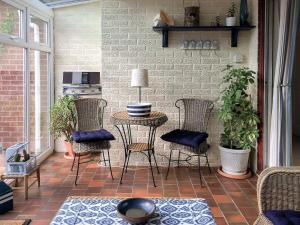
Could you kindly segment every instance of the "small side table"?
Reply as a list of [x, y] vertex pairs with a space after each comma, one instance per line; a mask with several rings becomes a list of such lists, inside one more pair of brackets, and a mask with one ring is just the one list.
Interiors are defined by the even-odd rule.
[[[14, 179], [15, 181], [15, 186], [12, 187], [13, 191], [14, 190], [24, 189], [24, 197], [26, 201], [28, 198], [28, 191], [31, 186], [35, 183], [37, 182], [38, 183], [38, 187], [40, 187], [40, 169], [39, 165], [28, 174], [12, 175], [6, 175], [8, 174], [1, 175], [1, 180], [10, 179]], [[29, 177], [34, 174], [35, 173], [36, 173], [36, 177], [33, 178], [35, 178], [31, 184], [29, 184]], [[24, 185], [20, 187], [18, 185], [18, 179], [20, 179], [23, 178], [24, 180]]]
[[[126, 111], [118, 112], [113, 114], [111, 118], [112, 123], [118, 130], [121, 136], [123, 143], [124, 148], [125, 156], [124, 164], [120, 181], [120, 184], [122, 184], [123, 175], [125, 170], [126, 173], [131, 153], [139, 152], [144, 154], [148, 158], [150, 166], [154, 187], [156, 187], [151, 160], [153, 155], [154, 161], [159, 174], [159, 171], [156, 160], [154, 150], [154, 146], [156, 130], [159, 126], [163, 125], [168, 119], [165, 113], [159, 112], [153, 112], [147, 117], [130, 117]], [[149, 127], [148, 138], [147, 143], [133, 143], [132, 140], [131, 125], [138, 125], [145, 126]]]

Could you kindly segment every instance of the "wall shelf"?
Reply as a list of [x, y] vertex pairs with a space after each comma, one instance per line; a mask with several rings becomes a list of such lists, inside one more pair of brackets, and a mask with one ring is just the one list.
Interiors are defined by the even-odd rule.
[[231, 33], [231, 47], [237, 47], [237, 42], [239, 30], [240, 31], [250, 30], [256, 27], [254, 26], [230, 26], [232, 27], [226, 26], [201, 26], [195, 27], [177, 26], [155, 26], [157, 27], [153, 27], [153, 30], [157, 32], [161, 32], [162, 34], [162, 47], [168, 47], [168, 35], [169, 31], [188, 31], [186, 32], [194, 31], [230, 31]]

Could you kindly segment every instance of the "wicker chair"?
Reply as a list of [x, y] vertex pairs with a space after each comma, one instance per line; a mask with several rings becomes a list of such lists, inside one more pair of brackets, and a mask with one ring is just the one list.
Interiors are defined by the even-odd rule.
[[[190, 99], [186, 98], [184, 99], [180, 99], [175, 102], [175, 106], [179, 109], [179, 125], [180, 131], [185, 131], [200, 132], [206, 135], [207, 127], [210, 115], [214, 105], [212, 101], [207, 100], [195, 99]], [[170, 141], [171, 142], [170, 147], [170, 152], [167, 172], [166, 179], [167, 179], [170, 167], [171, 161], [176, 161], [179, 167], [181, 161], [185, 161], [189, 163], [189, 161], [193, 156], [197, 156], [198, 160], [198, 166], [200, 178], [201, 185], [202, 185], [202, 181], [200, 167], [200, 157], [206, 157], [206, 163], [211, 174], [211, 169], [209, 163], [207, 152], [209, 148], [209, 144], [208, 146], [205, 136], [204, 140], [196, 147], [197, 148], [173, 142], [164, 138], [165, 134], [161, 138], [166, 141]], [[181, 160], [182, 150], [184, 150], [192, 153], [193, 154], [188, 154], [186, 159]], [[178, 156], [177, 160], [172, 160], [172, 154], [174, 150], [178, 150]], [[180, 123], [181, 117], [180, 119], [182, 109], [184, 109], [184, 121], [182, 127]], [[167, 135], [175, 131], [171, 131], [170, 133], [166, 134]], [[184, 156], [187, 154], [183, 152]]]
[[264, 214], [267, 210], [287, 210], [300, 211], [300, 167], [273, 167], [264, 170], [260, 175], [258, 180], [257, 187], [257, 195], [258, 199], [259, 215], [257, 219], [254, 224], [257, 225], [274, 225]]
[[[84, 99], [79, 99], [75, 100], [75, 105], [77, 116], [77, 131], [89, 131], [98, 130], [103, 128], [103, 119], [104, 109], [107, 105], [107, 101], [103, 99], [91, 98], [86, 98]], [[111, 166], [109, 148], [110, 150], [110, 141], [106, 140], [95, 141], [85, 142], [76, 143], [78, 142], [73, 141], [73, 150], [75, 155], [71, 169], [72, 172], [75, 162], [76, 158], [78, 158], [77, 164], [77, 168], [75, 181], [75, 185], [77, 185], [78, 173], [80, 164], [87, 163], [93, 160], [86, 160], [82, 162], [80, 160], [81, 157], [90, 153], [100, 153], [100, 158], [99, 163], [104, 162], [104, 163], [108, 162], [111, 176], [113, 180], [113, 175]], [[105, 156], [105, 149], [107, 153], [107, 159]]]

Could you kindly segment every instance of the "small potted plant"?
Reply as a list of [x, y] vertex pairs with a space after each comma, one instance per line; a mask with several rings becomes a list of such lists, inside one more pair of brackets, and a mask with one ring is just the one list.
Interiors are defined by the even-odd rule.
[[222, 92], [221, 101], [221, 106], [218, 112], [218, 117], [223, 124], [224, 130], [220, 138], [220, 155], [222, 168], [222, 172], [235, 176], [240, 176], [246, 174], [247, 172], [249, 156], [251, 149], [256, 143], [259, 133], [258, 125], [260, 121], [256, 111], [254, 109], [252, 104], [251, 97], [247, 92], [248, 86], [254, 83], [254, 74], [256, 73], [246, 68], [234, 68], [228, 65], [226, 70], [227, 72], [223, 79], [223, 83], [227, 86]]
[[69, 159], [74, 157], [74, 154], [72, 146], [72, 140], [71, 136], [73, 131], [75, 130], [77, 121], [76, 120], [76, 112], [74, 102], [75, 98], [70, 96], [63, 96], [58, 99], [55, 103], [51, 110], [51, 120], [50, 127], [51, 131], [55, 138], [59, 137], [64, 136], [65, 140], [65, 146], [66, 150], [65, 157]]
[[231, 5], [227, 11], [226, 24], [226, 26], [236, 26], [236, 6], [233, 0], [231, 3]]

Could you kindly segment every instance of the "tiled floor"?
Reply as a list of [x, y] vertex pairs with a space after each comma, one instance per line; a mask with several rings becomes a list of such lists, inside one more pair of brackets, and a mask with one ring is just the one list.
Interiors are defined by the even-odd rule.
[[43, 163], [41, 169], [41, 186], [39, 189], [35, 186], [30, 190], [29, 197], [27, 201], [23, 199], [23, 194], [19, 191], [15, 192], [15, 206], [14, 211], [8, 213], [0, 216], [0, 219], [25, 218], [31, 218], [34, 224], [48, 224], [54, 216], [67, 196], [84, 196], [88, 195], [122, 197], [172, 197], [193, 198], [197, 197], [207, 199], [213, 214], [218, 224], [252, 224], [257, 216], [256, 185], [256, 178], [254, 177], [249, 180], [244, 180], [240, 181], [227, 179], [220, 176], [214, 171], [211, 175], [206, 168], [203, 168], [204, 180], [205, 185], [201, 188], [197, 169], [183, 167], [171, 169], [168, 180], [163, 179], [167, 169], [161, 168], [162, 174], [154, 176], [159, 187], [154, 188], [147, 167], [130, 168], [128, 172], [124, 177], [123, 184], [119, 186], [120, 168], [113, 168], [115, 180], [111, 180], [108, 168], [100, 168], [94, 163], [82, 165], [81, 175], [78, 186], [73, 185], [75, 176], [75, 172], [70, 171], [71, 162], [64, 159], [62, 154], [56, 153]]

